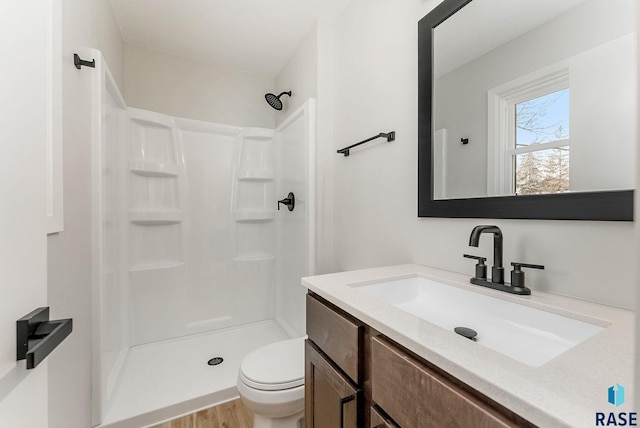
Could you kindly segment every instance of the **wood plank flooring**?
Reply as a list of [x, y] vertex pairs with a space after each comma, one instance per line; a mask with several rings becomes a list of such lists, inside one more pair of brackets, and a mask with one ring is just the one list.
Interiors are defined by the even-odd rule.
[[253, 415], [239, 399], [238, 399], [210, 408], [167, 422], [151, 427], [154, 428], [251, 428], [253, 425]]

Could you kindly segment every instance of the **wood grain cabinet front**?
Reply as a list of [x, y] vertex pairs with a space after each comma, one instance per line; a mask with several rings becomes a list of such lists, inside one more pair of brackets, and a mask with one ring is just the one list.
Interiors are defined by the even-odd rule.
[[362, 356], [363, 324], [356, 319], [340, 312], [338, 308], [331, 307], [329, 303], [307, 294], [307, 317], [306, 321], [308, 338], [339, 367], [356, 384], [360, 384], [362, 373], [361, 368]]
[[372, 379], [372, 400], [402, 427], [499, 428], [531, 426], [527, 423], [518, 423], [511, 418], [516, 416], [500, 412], [486, 401], [481, 399], [416, 358], [410, 355], [382, 336], [372, 337], [371, 349]]
[[361, 391], [356, 387], [329, 361], [322, 355], [320, 350], [308, 339], [305, 345], [305, 422], [306, 428], [355, 428], [359, 426], [358, 410], [360, 403]]

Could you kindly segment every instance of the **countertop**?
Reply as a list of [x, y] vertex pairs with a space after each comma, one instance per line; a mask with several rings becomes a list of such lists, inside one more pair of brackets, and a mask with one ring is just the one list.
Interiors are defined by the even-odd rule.
[[[634, 312], [627, 310], [533, 290], [531, 296], [518, 296], [469, 284], [469, 276], [414, 264], [393, 266], [345, 272], [302, 278], [304, 286], [445, 371], [531, 422], [541, 427], [584, 427], [595, 426], [595, 412], [629, 412], [638, 410], [632, 409], [634, 322]], [[360, 292], [353, 286], [410, 276], [414, 274], [479, 293], [556, 313], [603, 326], [604, 330], [539, 367], [528, 366]], [[607, 402], [608, 387], [618, 384], [627, 387], [625, 404], [617, 408]]]

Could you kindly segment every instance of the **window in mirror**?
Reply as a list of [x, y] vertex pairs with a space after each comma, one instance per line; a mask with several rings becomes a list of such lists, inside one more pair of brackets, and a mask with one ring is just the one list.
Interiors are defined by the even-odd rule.
[[526, 195], [560, 193], [569, 191], [569, 146], [550, 149], [544, 149], [515, 156], [515, 167], [516, 171], [514, 181], [515, 195]]
[[559, 91], [533, 98], [513, 105], [515, 119], [512, 123], [513, 133], [515, 137], [507, 154], [514, 160], [515, 168], [513, 176], [514, 193], [518, 195], [533, 194], [563, 193], [570, 190], [569, 175], [569, 87]]
[[[493, 109], [493, 114], [489, 114], [489, 158], [487, 174], [488, 194], [493, 195], [533, 195], [570, 192], [569, 162], [570, 102], [569, 75], [567, 69], [561, 69], [549, 74], [529, 76], [489, 90], [490, 109]], [[493, 133], [491, 126], [494, 121]]]

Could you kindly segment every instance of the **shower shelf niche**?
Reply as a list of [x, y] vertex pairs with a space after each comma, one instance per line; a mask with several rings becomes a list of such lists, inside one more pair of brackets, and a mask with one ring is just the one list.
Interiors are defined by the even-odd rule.
[[269, 210], [234, 210], [234, 218], [236, 222], [253, 222], [270, 221], [275, 219], [275, 211]]
[[240, 169], [237, 173], [237, 179], [243, 181], [270, 181], [274, 179], [275, 175], [274, 170], [254, 169]]
[[157, 161], [133, 160], [129, 162], [129, 170], [133, 173], [141, 176], [150, 177], [177, 177], [179, 174], [179, 169], [178, 165]]
[[129, 212], [129, 221], [135, 224], [142, 225], [167, 225], [181, 223], [182, 221], [182, 211], [136, 211], [134, 212]]

